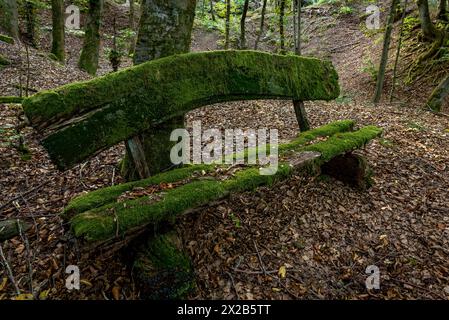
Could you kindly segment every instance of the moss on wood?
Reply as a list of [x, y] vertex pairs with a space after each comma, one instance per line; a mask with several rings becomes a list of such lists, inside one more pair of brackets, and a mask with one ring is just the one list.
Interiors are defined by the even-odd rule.
[[180, 299], [185, 298], [190, 291], [195, 288], [194, 273], [188, 256], [183, 252], [181, 242], [174, 232], [152, 238], [143, 246], [133, 264], [133, 274], [140, 292], [140, 298], [145, 299]]
[[[69, 218], [77, 214], [102, 206], [106, 204], [115, 202], [118, 197], [123, 193], [138, 187], [145, 187], [158, 184], [162, 182], [168, 183], [172, 183], [186, 179], [196, 172], [202, 171], [209, 172], [215, 169], [218, 166], [201, 164], [199, 165], [191, 165], [156, 175], [150, 178], [109, 187], [100, 189], [77, 197], [70, 202], [63, 212], [64, 218]], [[339, 132], [352, 131], [355, 122], [351, 120], [341, 120], [311, 130], [307, 132], [301, 133], [295, 139], [288, 143], [279, 146], [279, 152], [283, 153], [296, 150], [301, 147], [319, 137], [324, 137], [331, 136]], [[249, 150], [245, 150], [245, 159]]]
[[14, 43], [14, 39], [11, 37], [4, 35], [0, 34], [0, 41], [7, 43], [12, 44]]
[[[293, 169], [288, 163], [280, 163], [276, 174], [269, 176], [260, 175], [258, 168], [253, 167], [237, 172], [234, 177], [224, 181], [215, 180], [195, 181], [170, 190], [163, 194], [161, 200], [153, 202], [146, 197], [139, 198], [121, 203], [111, 203], [79, 214], [71, 219], [70, 224], [76, 236], [90, 242], [104, 241], [113, 238], [117, 235], [124, 236], [127, 232], [146, 225], [173, 220], [180, 214], [190, 209], [198, 207], [223, 197], [232, 192], [248, 191], [262, 185], [270, 185], [275, 182], [283, 179], [291, 174]], [[368, 126], [355, 132], [339, 133], [329, 138], [325, 141], [304, 147], [297, 146], [295, 151], [317, 151], [322, 155], [312, 161], [315, 166], [320, 166], [334, 157], [364, 146], [370, 140], [381, 134], [382, 130], [376, 127]]]
[[10, 96], [0, 96], [0, 103], [6, 104], [11, 103], [11, 104], [14, 103], [18, 104], [22, 103], [23, 99], [22, 97]]
[[148, 129], [155, 125], [199, 107], [222, 101], [264, 99], [331, 100], [339, 96], [338, 76], [331, 63], [312, 58], [276, 55], [253, 51], [212, 51], [214, 52], [192, 53], [172, 56], [152, 61], [115, 73], [88, 81], [64, 86], [54, 90], [39, 93], [25, 100], [23, 104], [26, 115], [34, 127], [43, 128], [53, 123], [85, 113], [84, 118], [47, 137], [43, 142], [53, 161], [63, 170], [106, 148]]

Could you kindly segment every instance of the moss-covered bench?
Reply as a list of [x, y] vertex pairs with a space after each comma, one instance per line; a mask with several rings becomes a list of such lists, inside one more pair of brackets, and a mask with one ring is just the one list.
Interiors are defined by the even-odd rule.
[[[56, 89], [39, 93], [23, 101], [24, 111], [32, 126], [42, 133], [42, 143], [59, 169], [67, 169], [106, 148], [198, 107], [221, 101], [259, 99], [331, 100], [339, 95], [338, 77], [331, 63], [311, 58], [275, 55], [251, 51], [219, 51], [179, 55], [157, 60], [89, 81], [67, 85]], [[347, 174], [359, 183], [367, 178], [364, 160], [358, 157], [346, 157], [349, 152], [362, 147], [381, 133], [381, 129], [370, 125], [354, 131], [355, 123], [351, 120], [343, 120], [304, 132], [290, 142], [279, 146], [279, 168], [274, 175], [261, 175], [257, 165], [230, 166], [221, 164], [209, 165], [188, 165], [144, 179], [97, 190], [73, 199], [64, 210], [63, 215], [75, 237], [88, 249], [97, 248], [110, 250], [120, 248], [153, 225], [164, 223], [171, 224], [181, 215], [238, 192], [249, 191], [261, 186], [276, 183], [296, 173], [315, 173], [323, 169], [332, 173], [334, 160], [338, 158], [338, 173], [342, 172], [341, 168], [348, 167]], [[182, 296], [191, 285], [191, 268], [173, 234], [158, 236], [143, 246], [136, 258], [133, 268], [142, 287], [143, 297], [172, 298]], [[170, 290], [157, 279], [172, 279]]]

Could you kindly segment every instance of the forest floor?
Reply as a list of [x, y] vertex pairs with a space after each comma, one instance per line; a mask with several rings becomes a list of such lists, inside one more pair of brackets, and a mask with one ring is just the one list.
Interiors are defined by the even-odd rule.
[[[307, 39], [303, 53], [331, 59], [339, 72], [343, 95], [337, 101], [305, 103], [313, 127], [341, 119], [355, 119], [358, 126], [373, 124], [384, 128], [384, 135], [360, 151], [368, 160], [374, 172], [374, 186], [366, 191], [352, 188], [331, 178], [295, 176], [274, 186], [260, 188], [255, 192], [242, 193], [180, 220], [177, 229], [193, 261], [198, 289], [191, 299], [449, 299], [449, 118], [422, 111], [422, 105], [432, 86], [399, 86], [395, 103], [370, 104], [374, 86], [371, 76], [361, 70], [368, 56], [376, 62], [380, 51], [379, 34], [370, 37], [360, 30], [360, 20], [357, 15], [339, 16], [331, 13], [328, 7], [317, 9], [306, 9], [304, 25]], [[66, 172], [57, 171], [38, 142], [38, 135], [30, 128], [22, 130], [32, 158], [28, 160], [10, 144], [16, 143], [13, 128], [17, 123], [18, 108], [13, 105], [0, 105], [0, 123], [2, 134], [0, 140], [0, 219], [22, 217], [34, 225], [24, 236], [12, 239], [1, 244], [21, 293], [33, 292], [42, 298], [59, 299], [139, 299], [125, 256], [119, 253], [107, 259], [100, 256], [94, 259], [82, 254], [76, 244], [66, 237], [67, 227], [57, 213], [76, 195], [123, 181], [117, 168], [117, 163], [123, 155], [124, 146], [117, 146]], [[201, 120], [203, 128], [276, 128], [283, 141], [297, 136], [298, 129], [291, 101], [250, 101], [226, 103], [195, 110], [187, 116], [187, 127], [195, 120]], [[40, 90], [91, 77], [76, 69], [76, 53], [80, 51], [81, 40], [71, 35], [66, 42], [70, 52], [68, 66], [62, 66], [31, 48], [30, 87]], [[14, 63], [0, 72], [0, 95], [17, 95], [19, 67], [24, 59], [18, 47], [0, 43], [0, 53], [10, 58]], [[196, 27], [192, 44], [192, 50], [216, 50], [220, 34]], [[81, 272], [81, 290], [69, 292], [65, 287], [65, 265], [79, 265]], [[374, 264], [380, 268], [380, 290], [366, 290], [366, 267]], [[0, 300], [14, 297], [14, 289], [4, 270], [0, 269]], [[254, 23], [250, 20], [248, 42], [254, 43]], [[106, 73], [111, 69], [102, 55], [100, 73]], [[43, 49], [49, 48], [48, 33], [42, 37]], [[266, 41], [261, 48], [267, 50], [274, 49]], [[387, 75], [386, 89], [391, 85], [390, 71]], [[285, 277], [277, 272], [285, 267]], [[105, 26], [106, 33], [111, 32], [110, 24]]]

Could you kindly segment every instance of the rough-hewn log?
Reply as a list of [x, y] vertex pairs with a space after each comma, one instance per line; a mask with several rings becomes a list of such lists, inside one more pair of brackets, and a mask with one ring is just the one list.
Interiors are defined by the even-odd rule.
[[185, 298], [190, 291], [195, 288], [195, 278], [189, 257], [183, 252], [182, 243], [174, 232], [151, 238], [142, 246], [133, 264], [133, 273], [135, 282], [139, 289], [141, 299], [149, 299], [153, 300], [168, 299], [178, 299]]
[[[310, 157], [305, 164], [314, 168], [318, 167], [337, 156], [361, 147], [380, 134], [383, 130], [369, 125], [355, 132], [338, 133], [331, 136], [325, 141], [310, 145], [304, 146], [305, 141], [314, 137], [316, 133], [306, 132], [290, 143], [279, 147], [279, 151], [282, 161], [279, 165], [278, 170], [274, 175], [261, 175], [257, 166], [250, 166], [237, 172], [226, 180], [209, 179], [205, 180], [193, 180], [174, 188], [165, 190], [154, 197], [144, 196], [136, 199], [114, 202], [87, 211], [75, 216], [69, 221], [75, 236], [87, 242], [98, 243], [124, 236], [149, 224], [159, 223], [163, 221], [171, 221], [184, 212], [224, 197], [233, 192], [238, 192], [252, 190], [262, 185], [270, 185], [291, 175], [296, 169], [294, 164], [301, 152], [314, 152], [319, 153], [319, 157]], [[293, 159], [292, 163], [288, 159]]]
[[[103, 206], [107, 204], [114, 203], [121, 194], [136, 188], [142, 188], [153, 185], [157, 185], [161, 183], [173, 183], [184, 180], [192, 176], [198, 172], [202, 172], [207, 173], [215, 169], [215, 165], [198, 164], [200, 165], [191, 165], [156, 175], [147, 179], [130, 182], [96, 190], [72, 199], [63, 212], [64, 219], [69, 219], [77, 214]], [[344, 120], [331, 123], [300, 134], [297, 138], [287, 144], [280, 146], [280, 152], [287, 152], [290, 150], [296, 150], [301, 147], [317, 138], [322, 137], [331, 136], [337, 133], [351, 131], [355, 123], [351, 120]]]
[[12, 44], [14, 43], [14, 39], [11, 37], [4, 35], [0, 34], [0, 41], [7, 43]]
[[43, 142], [52, 159], [60, 169], [65, 169], [104, 149], [122, 141], [157, 124], [181, 115], [195, 108], [221, 101], [264, 99], [331, 100], [339, 96], [338, 75], [330, 62], [311, 58], [275, 55], [252, 51], [218, 51], [216, 52], [190, 53], [154, 60], [128, 69], [86, 82], [68, 85], [57, 89], [36, 94], [23, 102], [25, 112], [32, 125], [36, 128], [43, 128], [62, 119], [68, 119], [80, 114], [84, 114], [78, 121], [73, 119], [61, 130], [45, 138]]
[[0, 221], [0, 242], [7, 240], [16, 236], [20, 235], [19, 224], [22, 231], [23, 232], [27, 231], [31, 226], [32, 225], [18, 219], [12, 219], [8, 220]]
[[15, 103], [19, 104], [22, 103], [23, 99], [22, 97], [10, 96], [0, 96], [0, 103], [8, 104], [9, 103]]

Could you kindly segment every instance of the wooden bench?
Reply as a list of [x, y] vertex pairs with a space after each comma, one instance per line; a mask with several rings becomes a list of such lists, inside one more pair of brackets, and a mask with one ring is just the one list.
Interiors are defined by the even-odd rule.
[[[222, 101], [259, 99], [332, 100], [339, 95], [338, 76], [331, 63], [311, 58], [275, 55], [251, 51], [218, 51], [178, 55], [156, 60], [93, 80], [68, 85], [52, 90], [39, 93], [23, 101], [24, 111], [32, 126], [42, 133], [42, 143], [59, 169], [66, 169], [111, 146], [193, 109]], [[178, 216], [214, 202], [236, 192], [250, 191], [260, 186], [272, 184], [299, 173], [316, 173], [326, 166], [328, 172], [332, 174], [332, 161], [337, 158], [339, 171], [347, 165], [350, 177], [359, 182], [368, 178], [363, 158], [346, 156], [349, 152], [364, 146], [383, 131], [371, 125], [354, 131], [354, 121], [344, 119], [300, 134], [288, 143], [279, 145], [279, 168], [274, 175], [260, 175], [258, 165], [245, 165], [232, 168], [228, 165], [189, 165], [140, 180], [105, 188], [77, 197], [70, 202], [63, 212], [73, 234], [87, 249], [102, 248], [110, 252], [123, 246], [150, 226], [165, 222], [172, 223]], [[190, 266], [172, 234], [159, 236], [144, 245], [134, 264], [137, 279], [147, 285], [142, 287], [146, 297], [180, 298], [191, 285]], [[156, 279], [173, 279], [170, 292], [166, 292], [166, 284], [156, 291]], [[218, 171], [222, 173], [220, 177], [210, 174]]]

